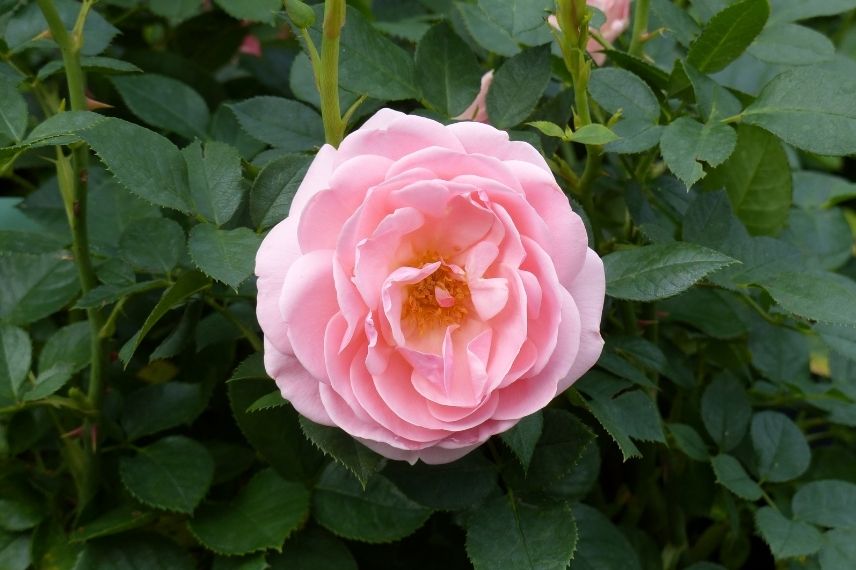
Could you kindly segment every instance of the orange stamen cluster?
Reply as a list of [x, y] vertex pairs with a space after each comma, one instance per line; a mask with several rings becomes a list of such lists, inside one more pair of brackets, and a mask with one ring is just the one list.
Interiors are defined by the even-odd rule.
[[[402, 310], [402, 319], [413, 324], [420, 333], [426, 330], [461, 323], [468, 313], [468, 306], [470, 298], [470, 292], [464, 277], [455, 273], [450, 267], [443, 264], [436, 271], [419, 282], [409, 286]], [[427, 253], [409, 265], [413, 267], [420, 267], [441, 258], [435, 254]], [[444, 307], [438, 299], [438, 290], [447, 293], [442, 295]], [[449, 296], [453, 302], [449, 302]]]

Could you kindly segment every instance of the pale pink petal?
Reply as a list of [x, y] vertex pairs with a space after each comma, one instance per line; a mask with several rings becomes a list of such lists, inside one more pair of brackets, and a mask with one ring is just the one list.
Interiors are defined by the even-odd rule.
[[543, 157], [532, 145], [518, 141], [510, 141], [507, 132], [485, 124], [468, 122], [463, 122], [450, 125], [447, 127], [459, 140], [468, 154], [480, 154], [494, 157], [501, 160], [515, 160], [528, 162], [548, 172], [549, 167]]
[[453, 118], [457, 120], [470, 121], [485, 123], [489, 120], [487, 109], [487, 95], [493, 80], [493, 69], [482, 75], [479, 91], [471, 104], [459, 115]]
[[300, 255], [296, 231], [296, 219], [289, 217], [272, 228], [262, 243], [256, 255], [255, 273], [258, 277], [257, 284], [258, 293], [256, 311], [257, 318], [264, 334], [280, 351], [289, 354], [293, 353], [287, 335], [287, 328], [279, 309], [279, 300], [286, 274], [293, 263]]
[[339, 311], [334, 284], [332, 264], [333, 252], [329, 250], [319, 250], [304, 255], [297, 259], [290, 269], [285, 279], [279, 305], [283, 319], [288, 327], [288, 336], [296, 356], [311, 374], [320, 380], [327, 379], [323, 351], [325, 330], [329, 320]]
[[269, 375], [273, 377], [284, 398], [291, 402], [295, 409], [302, 415], [314, 422], [324, 425], [335, 425], [327, 413], [321, 401], [319, 393], [319, 383], [301, 364], [294, 356], [281, 353], [265, 338], [264, 355], [265, 367]]
[[289, 212], [289, 216], [300, 216], [303, 209], [310, 199], [320, 191], [329, 188], [329, 181], [333, 171], [337, 150], [332, 146], [326, 144], [319, 149], [292, 200]]
[[572, 297], [579, 311], [582, 326], [581, 331], [579, 352], [569, 372], [560, 382], [557, 389], [557, 393], [564, 391], [594, 365], [600, 356], [604, 343], [600, 333], [600, 325], [605, 297], [605, 275], [602, 261], [593, 250], [588, 250], [585, 264], [574, 281], [567, 288]]
[[442, 147], [456, 151], [463, 150], [457, 138], [449, 132], [442, 124], [428, 118], [403, 114], [393, 115], [387, 112], [377, 121], [369, 120], [362, 127], [345, 138], [339, 146], [337, 160], [339, 164], [355, 156], [371, 154], [386, 157], [394, 161], [427, 147]]

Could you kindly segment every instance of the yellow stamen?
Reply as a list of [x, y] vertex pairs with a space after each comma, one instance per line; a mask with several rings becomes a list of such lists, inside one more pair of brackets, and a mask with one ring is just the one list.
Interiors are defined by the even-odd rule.
[[[419, 282], [407, 287], [407, 296], [403, 304], [402, 315], [403, 320], [411, 322], [421, 334], [425, 330], [461, 323], [468, 313], [470, 292], [464, 276], [457, 274], [447, 265], [443, 264], [436, 271]], [[428, 252], [407, 265], [420, 268], [426, 264], [441, 260], [440, 256], [432, 252]], [[452, 303], [445, 302], [446, 307], [441, 306], [438, 296], [437, 289], [444, 291], [452, 298]]]

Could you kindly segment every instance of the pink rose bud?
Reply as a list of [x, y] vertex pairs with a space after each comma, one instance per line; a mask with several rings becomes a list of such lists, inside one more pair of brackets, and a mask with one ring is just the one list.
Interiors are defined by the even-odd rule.
[[486, 123], [488, 122], [487, 106], [486, 101], [487, 94], [493, 79], [493, 70], [490, 70], [482, 76], [480, 89], [475, 99], [464, 112], [453, 118], [457, 120], [465, 120]]
[[[605, 14], [606, 20], [599, 30], [604, 39], [612, 43], [628, 28], [630, 16], [630, 0], [587, 0], [587, 4], [596, 8]], [[602, 65], [605, 60], [605, 55], [601, 53], [602, 47], [595, 39], [589, 38], [587, 46], [587, 50], [598, 65]], [[560, 30], [556, 15], [550, 15], [547, 22], [555, 29]]]
[[384, 108], [343, 140], [338, 149], [326, 144], [320, 149], [295, 195], [287, 218], [270, 230], [257, 253], [258, 319], [264, 333], [265, 365], [283, 395], [302, 415], [319, 424], [339, 427], [387, 458], [432, 463], [452, 462], [542, 408], [595, 364], [604, 345], [599, 331], [605, 291], [602, 260], [587, 246], [586, 230], [540, 154], [528, 143], [510, 141], [506, 132], [473, 121], [448, 125]]
[[249, 33], [244, 39], [239, 49], [239, 53], [250, 55], [256, 57], [261, 57], [262, 53], [261, 43], [257, 37]]

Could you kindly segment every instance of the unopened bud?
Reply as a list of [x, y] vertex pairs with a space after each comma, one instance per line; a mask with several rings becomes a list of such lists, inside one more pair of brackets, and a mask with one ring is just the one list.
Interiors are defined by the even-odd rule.
[[300, 0], [285, 0], [284, 3], [287, 14], [292, 23], [298, 28], [303, 29], [311, 27], [315, 22], [315, 13], [313, 9], [305, 3]]

